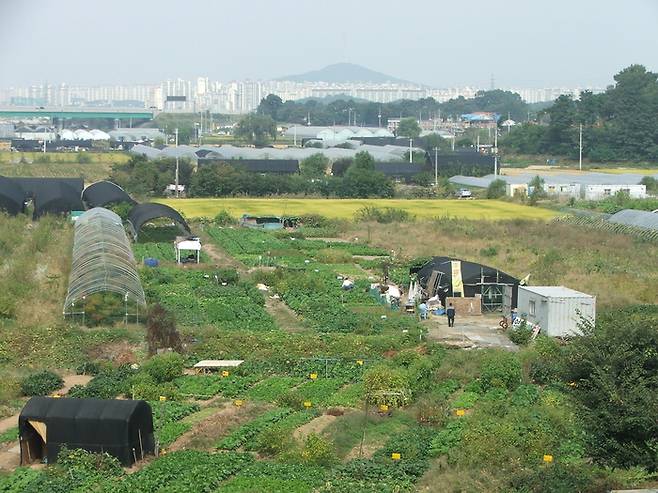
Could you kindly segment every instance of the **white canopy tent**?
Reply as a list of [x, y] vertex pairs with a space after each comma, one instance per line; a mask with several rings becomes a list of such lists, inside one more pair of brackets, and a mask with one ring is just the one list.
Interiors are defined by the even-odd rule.
[[182, 253], [180, 252], [187, 251], [191, 251], [196, 252], [196, 263], [198, 264], [200, 260], [201, 243], [199, 237], [177, 237], [174, 243], [177, 263], [181, 263]]

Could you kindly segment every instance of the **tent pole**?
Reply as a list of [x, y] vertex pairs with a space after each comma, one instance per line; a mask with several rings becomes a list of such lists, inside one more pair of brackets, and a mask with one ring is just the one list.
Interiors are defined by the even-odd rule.
[[141, 429], [138, 429], [138, 434], [140, 446], [141, 455], [141, 459], [144, 460], [144, 455], [142, 439], [141, 433]]

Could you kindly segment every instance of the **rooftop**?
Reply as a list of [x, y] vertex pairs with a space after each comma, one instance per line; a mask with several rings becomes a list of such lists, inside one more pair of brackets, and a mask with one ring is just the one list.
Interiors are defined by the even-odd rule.
[[545, 297], [568, 298], [591, 298], [594, 296], [584, 293], [562, 286], [519, 286], [519, 289], [523, 289]]

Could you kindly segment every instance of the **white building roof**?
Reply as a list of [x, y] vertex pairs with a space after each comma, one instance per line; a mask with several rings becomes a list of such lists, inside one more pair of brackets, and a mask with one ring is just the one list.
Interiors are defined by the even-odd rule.
[[562, 286], [519, 286], [519, 289], [523, 289], [542, 296], [552, 298], [592, 298], [594, 296], [584, 293]]

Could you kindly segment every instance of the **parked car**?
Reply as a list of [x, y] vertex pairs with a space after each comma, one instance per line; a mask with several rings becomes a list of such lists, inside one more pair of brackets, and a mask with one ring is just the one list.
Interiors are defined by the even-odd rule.
[[462, 188], [463, 189], [458, 190], [456, 193], [457, 198], [462, 199], [470, 199], [474, 197], [472, 197], [472, 193], [470, 190]]

